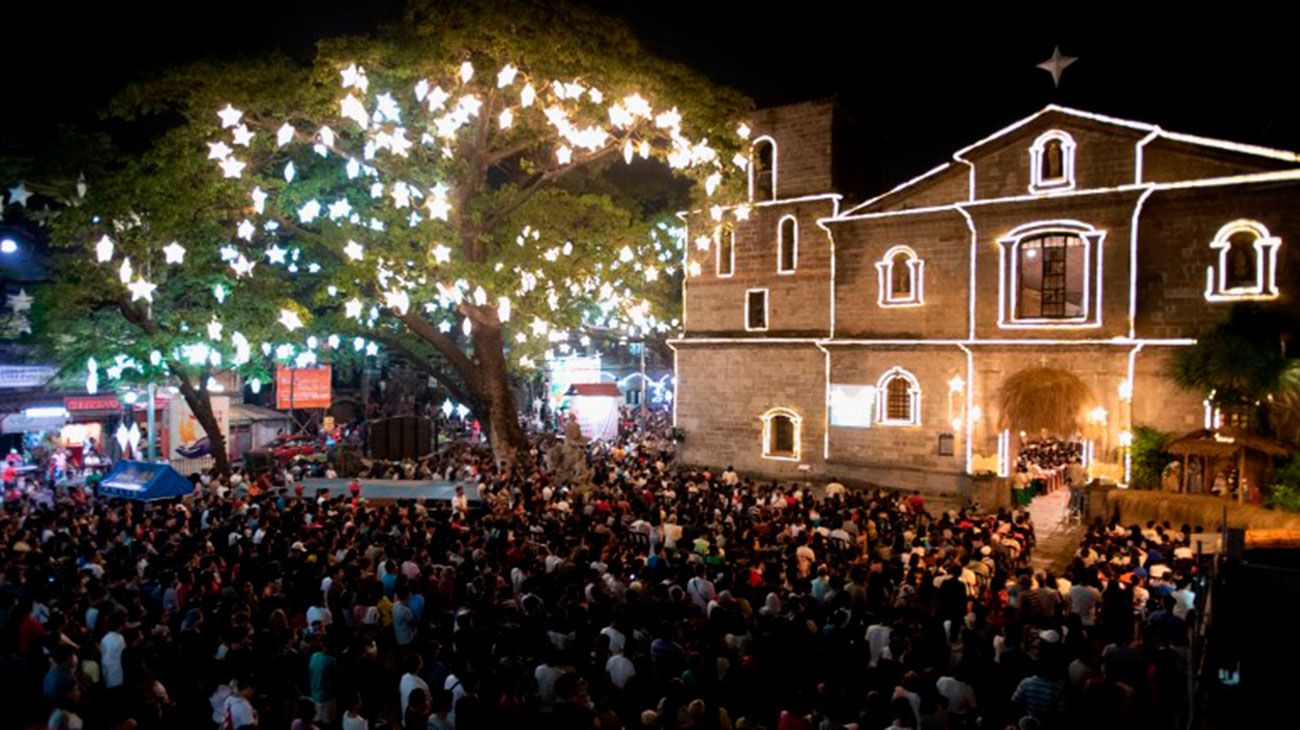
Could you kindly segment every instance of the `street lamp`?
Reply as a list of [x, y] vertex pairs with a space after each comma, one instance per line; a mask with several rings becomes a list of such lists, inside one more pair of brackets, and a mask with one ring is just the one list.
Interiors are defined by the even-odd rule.
[[0, 240], [0, 253], [8, 255], [16, 253], [18, 250], [18, 243], [14, 238], [6, 237]]

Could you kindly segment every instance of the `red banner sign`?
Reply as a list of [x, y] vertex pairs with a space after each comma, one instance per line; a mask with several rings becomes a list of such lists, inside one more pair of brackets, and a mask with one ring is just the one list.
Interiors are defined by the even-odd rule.
[[278, 367], [276, 375], [277, 394], [277, 409], [326, 409], [330, 407], [332, 398], [331, 387], [331, 367], [327, 365], [315, 368], [296, 368]]
[[84, 411], [100, 411], [121, 410], [122, 405], [116, 396], [109, 395], [105, 396], [71, 396], [65, 398], [65, 407], [69, 412]]

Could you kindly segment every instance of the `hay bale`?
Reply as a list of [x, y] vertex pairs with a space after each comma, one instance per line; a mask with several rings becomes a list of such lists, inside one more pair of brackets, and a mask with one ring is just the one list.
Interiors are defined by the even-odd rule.
[[1117, 509], [1123, 523], [1144, 523], [1150, 520], [1169, 523], [1175, 526], [1185, 524], [1202, 526], [1208, 531], [1217, 531], [1222, 524], [1225, 506], [1227, 511], [1227, 523], [1229, 527], [1251, 529], [1300, 529], [1300, 513], [1296, 513], [1270, 509], [1252, 504], [1241, 504], [1213, 496], [1116, 489], [1107, 494], [1107, 514], [1113, 514]]
[[998, 391], [996, 401], [999, 413], [999, 428], [1017, 429], [1031, 433], [1043, 431], [1065, 438], [1084, 430], [1086, 412], [1092, 403], [1092, 392], [1077, 375], [1057, 368], [1031, 367], [1018, 372], [1008, 378]]

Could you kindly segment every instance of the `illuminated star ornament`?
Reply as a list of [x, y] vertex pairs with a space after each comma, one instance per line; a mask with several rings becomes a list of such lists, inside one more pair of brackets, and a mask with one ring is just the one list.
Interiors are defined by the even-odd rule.
[[240, 119], [242, 118], [243, 112], [234, 108], [228, 103], [225, 108], [217, 112], [220, 119], [222, 128], [229, 128], [234, 127], [239, 124]]
[[297, 313], [288, 309], [281, 309], [281, 313], [278, 322], [291, 332], [302, 327], [303, 323]]
[[1049, 73], [1053, 77], [1054, 86], [1059, 87], [1060, 77], [1065, 69], [1078, 60], [1077, 57], [1062, 56], [1059, 46], [1054, 48], [1052, 56], [1041, 63], [1037, 64], [1037, 68], [1041, 69]]
[[152, 295], [157, 286], [143, 279], [138, 278], [126, 287], [131, 293], [133, 302], [142, 299], [152, 303]]
[[174, 240], [172, 243], [162, 249], [165, 257], [165, 263], [170, 264], [183, 264], [186, 251], [184, 247]]
[[20, 288], [19, 293], [8, 295], [7, 300], [7, 306], [12, 310], [14, 314], [19, 314], [30, 310], [32, 305], [33, 297], [25, 292], [25, 289]]
[[24, 184], [20, 183], [16, 186], [9, 189], [8, 203], [26, 207], [28, 199], [31, 197], [32, 193], [26, 189]]
[[111, 260], [114, 252], [114, 242], [105, 234], [97, 243], [95, 248], [97, 261], [100, 263], [105, 263]]

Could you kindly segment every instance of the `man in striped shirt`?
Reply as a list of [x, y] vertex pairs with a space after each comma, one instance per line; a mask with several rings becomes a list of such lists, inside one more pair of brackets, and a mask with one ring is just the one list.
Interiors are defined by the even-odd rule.
[[1064, 692], [1064, 684], [1060, 679], [1049, 677], [1045, 667], [1040, 664], [1031, 675], [1020, 682], [1012, 696], [1012, 702], [1024, 707], [1027, 713], [1045, 725], [1050, 726], [1051, 722], [1063, 715], [1065, 709]]

